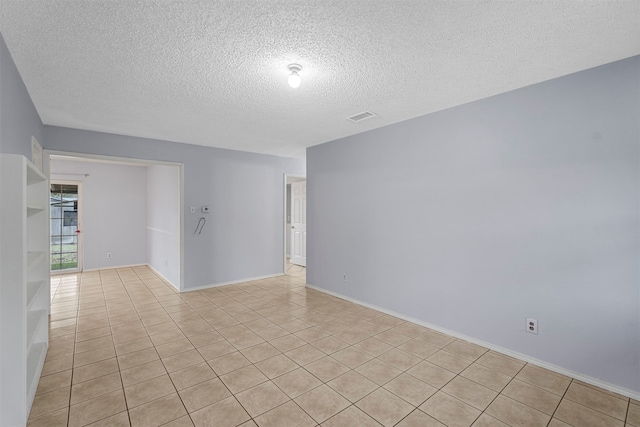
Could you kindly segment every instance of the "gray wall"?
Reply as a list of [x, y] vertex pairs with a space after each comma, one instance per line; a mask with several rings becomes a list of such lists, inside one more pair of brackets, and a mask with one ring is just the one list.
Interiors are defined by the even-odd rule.
[[[283, 263], [284, 173], [305, 175], [305, 165], [303, 160], [294, 159], [132, 137], [58, 127], [44, 126], [43, 148], [53, 150], [140, 159], [177, 162], [184, 164], [184, 271], [185, 289], [282, 273]], [[206, 215], [207, 221], [202, 233], [194, 236], [193, 232], [201, 215], [188, 214], [189, 206], [210, 206], [212, 212]]]
[[179, 166], [161, 165], [148, 165], [147, 170], [147, 243], [148, 263], [175, 287], [180, 290], [180, 204], [181, 172]]
[[[307, 153], [308, 183], [308, 283], [479, 340], [640, 393], [640, 170], [639, 166], [640, 124], [640, 57], [635, 57], [515, 91], [310, 148]], [[525, 333], [525, 317], [539, 320], [539, 336]]]
[[0, 35], [0, 153], [18, 154], [26, 156], [31, 161], [31, 137], [35, 136], [41, 145], [43, 144], [42, 132], [43, 126], [41, 121], [1, 34]]
[[[83, 237], [83, 268], [87, 270], [118, 267], [122, 266], [144, 264], [148, 263], [147, 248], [147, 168], [142, 166], [53, 159], [50, 163], [50, 180], [81, 180], [80, 209], [80, 227]], [[107, 258], [107, 252], [112, 253], [112, 258]]]

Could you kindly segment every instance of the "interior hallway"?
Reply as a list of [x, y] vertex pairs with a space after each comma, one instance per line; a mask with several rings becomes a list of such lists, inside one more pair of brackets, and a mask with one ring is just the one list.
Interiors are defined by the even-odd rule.
[[50, 328], [50, 347], [28, 426], [257, 426], [450, 426], [529, 426], [574, 427], [640, 426], [640, 402], [629, 399], [359, 305], [305, 287], [305, 269], [291, 264], [285, 276], [179, 294], [146, 266], [53, 276]]

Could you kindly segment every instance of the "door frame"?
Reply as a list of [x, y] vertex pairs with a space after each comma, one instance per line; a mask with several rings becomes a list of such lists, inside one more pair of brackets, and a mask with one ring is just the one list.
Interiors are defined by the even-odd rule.
[[287, 221], [289, 213], [287, 206], [287, 185], [293, 183], [291, 182], [307, 181], [307, 177], [303, 175], [287, 174], [285, 172], [283, 183], [283, 213], [284, 211], [283, 220], [283, 262], [283, 274], [286, 274], [287, 268], [287, 254], [286, 250], [287, 244], [287, 228], [288, 226]]
[[[83, 269], [84, 248], [83, 243], [83, 234], [82, 230], [83, 226], [83, 180], [59, 179], [51, 180], [49, 176], [49, 197], [51, 194], [51, 184], [74, 185], [78, 187], [78, 208], [77, 227], [80, 231], [77, 235], [77, 265], [76, 269], [57, 270], [55, 271], [50, 270], [50, 274], [54, 275], [74, 273], [81, 273]], [[49, 205], [49, 248], [51, 248], [51, 210]], [[51, 253], [49, 249], [49, 264], [51, 264]]]
[[50, 181], [50, 162], [51, 156], [62, 156], [92, 160], [99, 162], [116, 163], [141, 166], [156, 165], [174, 166], [179, 168], [179, 200], [180, 246], [180, 282], [178, 285], [178, 292], [184, 291], [184, 221], [185, 217], [184, 208], [184, 164], [176, 162], [152, 160], [133, 158], [128, 158], [113, 156], [92, 154], [45, 149], [43, 152], [43, 173]]

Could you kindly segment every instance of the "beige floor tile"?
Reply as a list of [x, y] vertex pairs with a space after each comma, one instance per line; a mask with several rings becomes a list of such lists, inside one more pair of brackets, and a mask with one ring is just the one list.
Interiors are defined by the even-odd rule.
[[355, 371], [379, 385], [385, 384], [402, 373], [402, 371], [378, 359], [374, 359], [356, 368]]
[[333, 354], [332, 353], [332, 357], [352, 369], [353, 369], [373, 359], [373, 356], [363, 351], [357, 349], [353, 347], [348, 347]]
[[482, 411], [494, 400], [498, 393], [492, 390], [465, 378], [458, 376], [451, 381], [441, 389], [446, 393]]
[[255, 365], [258, 369], [270, 379], [273, 379], [286, 373], [295, 370], [300, 366], [283, 354], [278, 355], [270, 358], [257, 363]]
[[235, 395], [237, 399], [248, 413], [254, 418], [290, 400], [290, 398], [284, 393], [271, 381], [267, 381]]
[[171, 331], [159, 333], [149, 337], [155, 346], [159, 346], [163, 344], [166, 344], [180, 340], [185, 340], [186, 338], [183, 332], [178, 329]]
[[622, 399], [586, 386], [578, 384], [574, 382], [569, 387], [564, 398], [585, 406], [625, 422], [628, 405], [628, 399]]
[[633, 403], [632, 402], [629, 406], [627, 416], [626, 423], [631, 425], [635, 427], [640, 427], [640, 405]]
[[193, 427], [194, 425], [192, 421], [191, 420], [190, 416], [186, 415], [184, 416], [179, 418], [168, 423], [163, 425], [162, 427]]
[[542, 368], [536, 367], [532, 365], [527, 365], [514, 377], [517, 379], [523, 381], [558, 395], [563, 395], [571, 383], [571, 379], [569, 378]]
[[449, 336], [435, 331], [427, 331], [412, 337], [427, 343], [438, 348], [442, 348], [449, 344], [455, 340], [455, 338]]
[[289, 334], [270, 341], [271, 346], [272, 345], [282, 352], [286, 352], [308, 344], [305, 341], [299, 338], [292, 334]]
[[481, 356], [488, 351], [488, 349], [477, 345], [460, 340], [457, 340], [442, 348], [446, 351], [460, 357], [473, 361], [477, 360]]
[[327, 382], [349, 371], [350, 369], [336, 360], [328, 356], [305, 366], [305, 369], [323, 382]]
[[398, 422], [397, 427], [446, 427], [446, 426], [430, 416], [418, 409], [417, 409], [412, 412], [399, 423]]
[[129, 409], [147, 403], [151, 401], [176, 392], [175, 388], [168, 374], [157, 377], [131, 386], [125, 388], [125, 394], [127, 405]]
[[119, 371], [103, 376], [73, 385], [71, 392], [71, 397], [70, 404], [73, 405], [88, 400], [92, 399], [107, 393], [122, 389], [122, 384]]
[[555, 418], [553, 418], [550, 422], [548, 426], [549, 427], [574, 427], [569, 424], [563, 422]]
[[372, 392], [378, 388], [378, 385], [354, 371], [350, 371], [327, 383], [330, 387], [352, 402], [356, 402]]
[[112, 358], [103, 361], [73, 369], [72, 384], [76, 384], [119, 371], [118, 364], [116, 358]]
[[352, 330], [351, 328], [347, 330], [341, 331], [334, 334], [333, 336], [351, 345], [353, 345], [370, 337], [369, 335], [359, 331]]
[[313, 346], [309, 344], [304, 345], [296, 348], [285, 353], [284, 354], [296, 363], [302, 366], [307, 365], [325, 357], [325, 353], [324, 353]]
[[395, 348], [379, 356], [378, 359], [383, 361], [394, 367], [403, 371], [407, 370], [421, 362], [421, 358], [415, 356], [402, 350]]
[[220, 378], [230, 391], [235, 394], [245, 390], [268, 380], [269, 379], [254, 366], [250, 365], [221, 376]]
[[104, 347], [114, 346], [112, 336], [103, 336], [105, 337], [100, 337], [76, 343], [75, 348], [75, 354], [82, 353], [91, 350], [95, 350]]
[[318, 424], [293, 401], [289, 401], [257, 417], [255, 421], [259, 427], [312, 427]]
[[223, 375], [241, 368], [252, 364], [241, 352], [236, 351], [214, 359], [208, 361], [209, 364], [213, 369], [218, 376]]
[[498, 392], [502, 391], [507, 384], [512, 380], [512, 377], [505, 375], [476, 363], [474, 363], [460, 373], [461, 376], [471, 380], [486, 387]]
[[235, 427], [251, 419], [248, 414], [233, 396], [229, 397], [192, 413], [191, 418], [196, 427]]
[[427, 358], [426, 360], [432, 363], [457, 374], [458, 374], [468, 367], [472, 362], [468, 360], [455, 355], [444, 350], [440, 350]]
[[485, 412], [489, 415], [497, 419], [510, 425], [516, 425], [524, 427], [544, 427], [550, 422], [550, 416], [521, 403], [500, 394], [489, 406]]
[[73, 366], [73, 355], [69, 355], [54, 359], [50, 359], [45, 361], [41, 375], [44, 376], [60, 372], [71, 369]]
[[268, 328], [257, 331], [255, 333], [264, 339], [270, 341], [290, 334], [289, 332], [282, 328], [276, 325], [275, 325]]
[[552, 415], [560, 402], [562, 396], [559, 396], [524, 382], [514, 379], [502, 392], [502, 394], [512, 399], [525, 404], [547, 414]]
[[196, 364], [180, 370], [169, 373], [170, 376], [177, 390], [181, 390], [216, 377], [217, 376], [207, 362], [201, 362], [203, 363]]
[[117, 358], [119, 367], [122, 371], [123, 370], [131, 368], [159, 359], [159, 357], [154, 347], [150, 347], [142, 350], [131, 352]]
[[90, 427], [129, 427], [130, 425], [129, 413], [125, 411], [100, 420], [93, 423], [89, 424]]
[[46, 393], [58, 389], [71, 386], [72, 371], [70, 368], [69, 370], [63, 371], [53, 374], [46, 376], [41, 377], [38, 384], [36, 395]]
[[53, 412], [49, 412], [42, 415], [34, 418], [30, 417], [27, 423], [27, 427], [67, 427], [68, 419], [68, 415], [69, 409], [70, 408], [66, 407]]
[[560, 404], [554, 415], [554, 418], [574, 426], [585, 427], [621, 427], [625, 424], [621, 421], [616, 419], [582, 405], [580, 405], [567, 399], [563, 399]]
[[423, 361], [407, 371], [407, 373], [430, 385], [439, 389], [454, 378], [455, 374], [445, 369], [426, 361]]
[[198, 351], [202, 356], [207, 361], [238, 351], [235, 347], [225, 340], [216, 343], [197, 348]]
[[198, 348], [217, 343], [225, 339], [217, 332], [215, 331], [211, 331], [201, 334], [193, 335], [189, 336], [188, 339], [194, 347]]
[[510, 427], [509, 425], [502, 422], [484, 413], [473, 423], [472, 427]]
[[244, 349], [241, 351], [244, 356], [253, 363], [257, 363], [261, 361], [277, 355], [281, 353], [280, 351], [268, 343], [264, 341], [263, 343]]
[[437, 389], [425, 383], [410, 375], [404, 373], [384, 385], [384, 388], [398, 396], [414, 406], [418, 406], [424, 402], [430, 397], [437, 392]]
[[470, 427], [482, 412], [443, 392], [437, 392], [418, 408], [449, 427]]
[[312, 345], [326, 354], [330, 355], [345, 348], [349, 347], [349, 344], [339, 339], [332, 336], [328, 336], [313, 342]]
[[274, 379], [273, 382], [291, 398], [295, 398], [321, 385], [323, 383], [304, 369], [299, 368]]
[[194, 349], [194, 347], [188, 339], [184, 338], [185, 339], [178, 339], [178, 340], [161, 345], [158, 345], [155, 347], [158, 354], [161, 358], [165, 358]]
[[386, 343], [375, 338], [371, 337], [357, 343], [352, 346], [357, 349], [365, 352], [375, 357], [379, 356], [384, 353], [392, 349], [393, 347]]
[[317, 327], [312, 327], [294, 333], [294, 335], [308, 343], [312, 343], [321, 340], [330, 336]]
[[476, 362], [481, 365], [508, 376], [513, 377], [525, 366], [525, 363], [506, 356], [501, 355], [491, 351], [481, 356]]
[[126, 387], [163, 375], [167, 373], [165, 367], [159, 359], [151, 362], [121, 371], [122, 384]]
[[154, 347], [149, 337], [144, 336], [142, 337], [133, 339], [133, 340], [121, 342], [115, 345], [116, 352], [118, 356], [120, 356], [141, 350]]
[[59, 410], [69, 406], [69, 398], [71, 387], [66, 387], [44, 393], [35, 396], [29, 416], [35, 418], [51, 412]]
[[384, 426], [393, 426], [416, 408], [383, 388], [379, 388], [356, 403], [359, 408]]
[[322, 424], [323, 427], [344, 427], [348, 426], [369, 427], [379, 427], [380, 424], [357, 407], [352, 405], [340, 412], [323, 423]]
[[113, 346], [89, 351], [82, 353], [74, 355], [74, 359], [73, 364], [74, 368], [80, 367], [111, 358], [116, 356], [115, 350]]
[[182, 402], [177, 393], [174, 393], [149, 402], [131, 409], [129, 411], [132, 427], [138, 427], [158, 426], [169, 422], [179, 418], [187, 414]]
[[318, 423], [322, 423], [339, 412], [346, 408], [350, 405], [349, 401], [333, 390], [326, 385], [322, 385], [294, 399], [297, 404]]
[[265, 342], [260, 336], [250, 331], [249, 333], [238, 336], [231, 337], [227, 339], [229, 343], [231, 343], [235, 348], [239, 350], [243, 350], [248, 348]]
[[185, 389], [178, 392], [188, 412], [190, 413], [217, 402], [230, 396], [231, 394], [225, 385], [221, 381], [218, 377]]
[[70, 407], [69, 420], [69, 427], [77, 427], [86, 425], [106, 418], [124, 411], [127, 409], [123, 390], [120, 390], [89, 400]]

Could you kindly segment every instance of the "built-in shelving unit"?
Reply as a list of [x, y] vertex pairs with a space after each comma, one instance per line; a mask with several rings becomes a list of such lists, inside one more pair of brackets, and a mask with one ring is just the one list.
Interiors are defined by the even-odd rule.
[[23, 156], [2, 154], [0, 158], [0, 197], [2, 201], [0, 211], [0, 309], [0, 426], [26, 426], [48, 348], [48, 321], [50, 310], [49, 247], [49, 187], [47, 178]]

